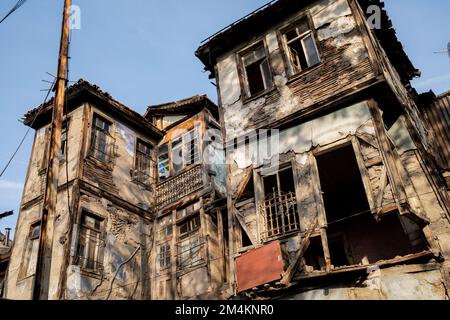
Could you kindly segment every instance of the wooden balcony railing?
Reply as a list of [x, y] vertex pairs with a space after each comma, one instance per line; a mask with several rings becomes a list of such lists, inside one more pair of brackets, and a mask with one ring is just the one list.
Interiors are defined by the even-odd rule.
[[179, 200], [185, 196], [190, 194], [198, 190], [203, 187], [204, 183], [203, 179], [204, 175], [203, 164], [198, 164], [179, 174], [157, 185], [156, 190], [156, 205], [158, 209], [160, 209], [170, 204]]

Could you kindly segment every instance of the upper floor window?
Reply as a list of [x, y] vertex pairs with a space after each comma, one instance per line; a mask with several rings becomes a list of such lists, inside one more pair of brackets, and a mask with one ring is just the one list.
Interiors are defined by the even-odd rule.
[[150, 185], [152, 181], [153, 177], [153, 168], [152, 153], [152, 149], [151, 145], [137, 138], [136, 148], [135, 169], [134, 179], [138, 180], [137, 181], [146, 185]]
[[97, 159], [104, 162], [108, 163], [112, 162], [113, 158], [114, 143], [113, 138], [110, 133], [111, 127], [111, 123], [107, 120], [96, 114], [95, 113], [93, 120], [92, 132], [91, 141], [91, 154]]
[[30, 227], [24, 251], [19, 273], [19, 279], [23, 279], [34, 274], [35, 272], [36, 264], [38, 257], [40, 232], [41, 230], [41, 222], [40, 221], [33, 223]]
[[103, 249], [104, 245], [103, 234], [103, 219], [83, 211], [81, 217], [79, 236], [77, 262], [83, 268], [95, 271], [100, 271], [103, 267]]
[[169, 146], [166, 144], [160, 147], [159, 148], [158, 165], [159, 181], [161, 182], [167, 179], [170, 175], [170, 169], [169, 150]]
[[174, 139], [170, 144], [165, 144], [159, 148], [158, 164], [159, 180], [161, 182], [167, 179], [171, 174], [176, 175], [185, 168], [191, 165], [200, 163], [201, 157], [198, 130], [194, 129], [182, 136]]
[[293, 26], [283, 31], [283, 36], [286, 46], [290, 72], [291, 74], [295, 74], [303, 70], [320, 63], [320, 57], [312, 29], [307, 18], [305, 17], [298, 22]]
[[245, 73], [245, 84], [248, 96], [252, 96], [270, 88], [273, 86], [272, 77], [269, 64], [269, 60], [266, 54], [266, 50], [263, 42], [260, 42], [254, 46], [250, 49], [245, 51], [241, 56], [243, 68]]

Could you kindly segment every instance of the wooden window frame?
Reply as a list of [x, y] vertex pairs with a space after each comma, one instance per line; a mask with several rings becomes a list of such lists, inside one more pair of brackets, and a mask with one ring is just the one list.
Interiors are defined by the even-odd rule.
[[[154, 182], [155, 178], [155, 171], [154, 150], [155, 150], [154, 145], [147, 141], [139, 137], [136, 137], [135, 142], [134, 164], [133, 173], [133, 181], [138, 183], [148, 188], [152, 186]], [[139, 163], [140, 156], [146, 157], [149, 162], [147, 172], [141, 170]], [[139, 149], [140, 143], [146, 147], [150, 150], [150, 154], [146, 154]]]
[[[96, 110], [93, 110], [91, 118], [92, 120], [89, 140], [90, 140], [89, 146], [88, 153], [91, 157], [97, 161], [106, 165], [110, 165], [114, 163], [115, 155], [115, 147], [114, 126], [114, 122], [108, 117], [101, 113]], [[102, 132], [106, 135], [105, 143], [106, 149], [110, 148], [109, 153], [107, 149], [105, 152], [97, 150], [95, 146], [96, 140], [97, 135], [93, 135], [96, 134], [97, 130]], [[96, 122], [97, 118], [107, 124], [108, 124], [108, 131], [104, 133], [104, 129], [96, 127]], [[97, 156], [96, 152], [99, 152], [105, 156], [105, 159], [102, 159]], [[109, 143], [107, 140], [108, 136], [110, 139]]]
[[[19, 269], [19, 274], [17, 280], [19, 282], [35, 275], [36, 269], [36, 265], [34, 268], [34, 272], [29, 272], [31, 260], [33, 252], [33, 248], [36, 243], [39, 247], [39, 242], [41, 231], [41, 220], [37, 220], [29, 224], [28, 231], [26, 239], [26, 245], [24, 248], [22, 255], [22, 261], [21, 265]], [[39, 227], [39, 233], [37, 236], [33, 236], [33, 231], [35, 227]], [[36, 251], [36, 256], [38, 253]]]
[[[74, 259], [74, 263], [79, 266], [82, 271], [88, 274], [92, 274], [97, 275], [103, 273], [104, 246], [105, 248], [105, 218], [100, 215], [94, 213], [89, 210], [82, 208], [79, 213], [78, 226], [77, 233], [76, 253]], [[80, 253], [81, 235], [84, 229], [90, 232], [95, 232], [98, 236], [94, 255], [95, 259], [93, 260], [94, 264], [94, 268], [90, 268], [85, 266], [80, 260]], [[82, 224], [82, 219], [85, 215], [95, 219], [99, 222], [99, 228], [97, 229], [86, 226]], [[84, 251], [88, 250], [85, 247]]]

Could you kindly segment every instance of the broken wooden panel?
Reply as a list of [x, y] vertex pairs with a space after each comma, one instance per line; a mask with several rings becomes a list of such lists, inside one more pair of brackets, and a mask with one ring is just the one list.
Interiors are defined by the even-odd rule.
[[313, 176], [314, 172], [310, 161], [309, 161], [303, 166], [296, 164], [296, 173], [297, 185], [296, 192], [297, 200], [299, 204], [300, 226], [302, 233], [310, 229], [318, 215], [318, 205], [316, 201], [317, 193], [316, 187], [313, 180]]
[[251, 250], [236, 258], [235, 262], [236, 266], [237, 286], [238, 293], [255, 287], [281, 279], [281, 275], [283, 271], [284, 267], [281, 250], [280, 243], [279, 241], [274, 241], [260, 248]]

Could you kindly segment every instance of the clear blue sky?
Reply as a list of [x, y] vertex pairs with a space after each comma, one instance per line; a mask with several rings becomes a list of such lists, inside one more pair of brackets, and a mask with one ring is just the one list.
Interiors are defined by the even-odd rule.
[[[170, 101], [205, 92], [215, 101], [216, 93], [194, 52], [203, 39], [267, 2], [269, 0], [183, 0], [121, 0], [73, 0], [74, 4], [81, 6], [82, 30], [74, 30], [71, 48], [71, 80], [82, 78], [98, 85], [120, 101], [140, 112], [144, 112], [147, 105]], [[41, 103], [45, 93], [39, 91], [48, 87], [41, 79], [52, 80], [45, 72], [56, 73], [62, 0], [30, 0], [0, 25], [0, 147], [0, 168], [4, 165], [27, 129], [18, 121], [25, 112]], [[414, 63], [423, 73], [422, 78], [414, 82], [419, 92], [432, 89], [439, 93], [450, 89], [450, 58], [443, 54], [437, 55], [432, 52], [445, 48], [450, 38], [450, 2], [441, 0], [386, 0], [386, 6], [407, 52]], [[34, 132], [31, 133], [9, 169], [0, 180], [0, 212], [15, 209], [15, 216], [0, 221], [0, 231], [9, 225], [14, 228]], [[0, 16], [4, 15], [18, 0], [1, 0], [0, 5]]]

